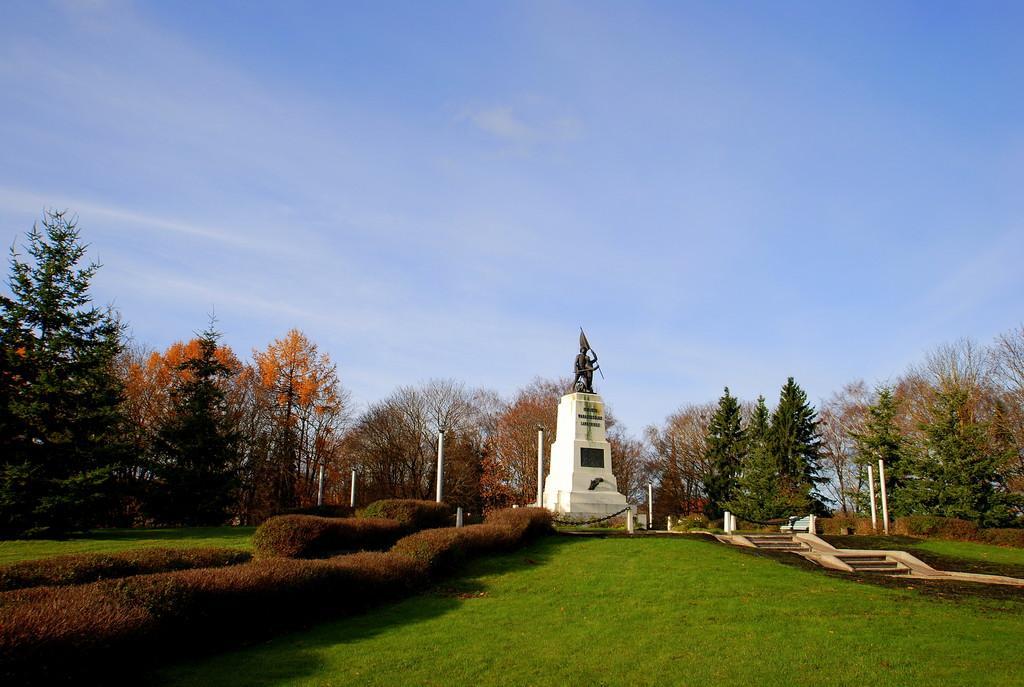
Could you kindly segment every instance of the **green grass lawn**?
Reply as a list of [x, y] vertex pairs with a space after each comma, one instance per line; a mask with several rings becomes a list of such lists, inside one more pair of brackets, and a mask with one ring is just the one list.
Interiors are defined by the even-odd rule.
[[1024, 549], [1020, 548], [1002, 547], [987, 544], [936, 539], [925, 539], [916, 544], [915, 547], [942, 555], [975, 560], [1024, 566]]
[[892, 685], [1024, 685], [1019, 649], [1024, 643], [1024, 595], [948, 599], [907, 589], [901, 583], [879, 586], [795, 566], [697, 538], [619, 538], [549, 537], [519, 552], [475, 561], [459, 576], [422, 595], [362, 615], [320, 625], [252, 647], [167, 667], [155, 677], [163, 685], [779, 685], [837, 686]]
[[99, 530], [89, 534], [63, 540], [24, 540], [0, 541], [0, 564], [74, 553], [113, 552], [148, 546], [183, 547], [202, 546], [218, 546], [249, 549], [251, 545], [251, 538], [255, 527], [194, 527], [189, 528], [131, 529], [119, 529]]

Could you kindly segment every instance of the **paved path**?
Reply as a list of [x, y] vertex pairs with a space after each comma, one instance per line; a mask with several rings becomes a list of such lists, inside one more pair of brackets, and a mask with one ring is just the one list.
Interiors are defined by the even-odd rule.
[[790, 552], [801, 556], [823, 567], [846, 572], [897, 575], [918, 578], [953, 581], [967, 581], [1024, 587], [1024, 579], [995, 575], [937, 570], [905, 551], [893, 550], [873, 550], [839, 549], [813, 534], [755, 534], [714, 535], [720, 541], [734, 545], [760, 549]]

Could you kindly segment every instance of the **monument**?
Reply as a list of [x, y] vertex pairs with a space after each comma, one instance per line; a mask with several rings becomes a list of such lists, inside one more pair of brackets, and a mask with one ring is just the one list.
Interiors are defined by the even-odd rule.
[[582, 328], [580, 334], [580, 351], [575, 360], [573, 388], [560, 399], [558, 408], [556, 438], [551, 448], [550, 469], [545, 482], [543, 494], [543, 505], [553, 512], [574, 520], [585, 520], [614, 514], [628, 507], [625, 496], [618, 492], [616, 480], [612, 472], [612, 458], [610, 445], [606, 438], [603, 400], [593, 389], [593, 374], [601, 368]]

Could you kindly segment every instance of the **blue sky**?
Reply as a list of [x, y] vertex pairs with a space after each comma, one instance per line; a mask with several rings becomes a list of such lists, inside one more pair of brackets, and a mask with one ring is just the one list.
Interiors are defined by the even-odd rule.
[[8, 0], [0, 6], [0, 238], [11, 244], [48, 207], [72, 208], [103, 267], [94, 285], [98, 300], [118, 306], [139, 341], [160, 348], [201, 328], [214, 307], [228, 343], [243, 354], [298, 326], [330, 353], [357, 402], [367, 404], [401, 384], [448, 376], [509, 393], [532, 378], [569, 372], [579, 324], [585, 326], [608, 375], [597, 388], [633, 432], [684, 404], [714, 399], [726, 384], [743, 398], [773, 397], [791, 374], [818, 400], [848, 381], [891, 379], [937, 344], [966, 335], [986, 341], [1021, 322], [1024, 285], [1024, 7], [1018, 3], [620, 3], [58, 2]]

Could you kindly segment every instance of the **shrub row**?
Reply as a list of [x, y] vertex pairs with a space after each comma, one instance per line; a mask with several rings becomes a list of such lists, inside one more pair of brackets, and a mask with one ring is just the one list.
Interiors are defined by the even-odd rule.
[[278, 556], [292, 558], [307, 558], [339, 553], [344, 551], [381, 550], [388, 548], [404, 535], [427, 528], [445, 527], [451, 524], [451, 509], [447, 504], [430, 501], [406, 499], [387, 499], [373, 502], [355, 518], [326, 517], [297, 513], [276, 516], [268, 519], [257, 530], [252, 539], [257, 557]]
[[950, 539], [969, 540], [977, 538], [979, 529], [975, 523], [965, 520], [935, 516], [920, 515], [901, 517], [895, 520], [891, 529], [893, 534], [926, 537], [934, 537]]
[[546, 509], [524, 508], [496, 511], [488, 515], [484, 523], [460, 528], [428, 529], [403, 538], [392, 549], [393, 553], [409, 557], [427, 565], [430, 572], [435, 574], [448, 571], [456, 567], [466, 558], [484, 552], [507, 550], [515, 547], [523, 541], [551, 531], [552, 527], [551, 514]]
[[872, 528], [870, 518], [837, 515], [832, 517], [820, 517], [816, 518], [817, 528], [816, 526], [817, 533], [828, 535], [844, 535], [851, 531], [855, 534], [862, 535], [870, 535], [876, 533]]
[[470, 555], [508, 549], [551, 529], [551, 516], [546, 510], [526, 508], [493, 513], [482, 526], [423, 531], [403, 538], [388, 553], [366, 552], [316, 560], [268, 558], [225, 568], [208, 568], [138, 576], [67, 587], [43, 587], [0, 594], [0, 679], [9, 684], [43, 684], [102, 675], [107, 684], [135, 668], [130, 659], [144, 656], [148, 665], [159, 656], [179, 656], [183, 650], [212, 647], [265, 636], [278, 630], [368, 608], [376, 603], [408, 594]]
[[360, 517], [369, 518], [383, 518], [396, 520], [411, 531], [416, 531], [425, 529], [446, 527], [453, 524], [451, 507], [446, 504], [432, 501], [405, 499], [384, 499], [373, 502], [360, 513]]
[[223, 567], [247, 562], [253, 557], [249, 552], [236, 549], [212, 547], [180, 548], [151, 547], [116, 553], [95, 553], [64, 555], [44, 559], [20, 562], [0, 567], [0, 592], [39, 586], [64, 586], [136, 575], [199, 568]]
[[329, 518], [306, 515], [283, 515], [269, 518], [253, 534], [253, 546], [257, 557], [309, 558], [342, 551], [379, 550], [388, 548], [410, 531], [396, 520], [377, 518]]

